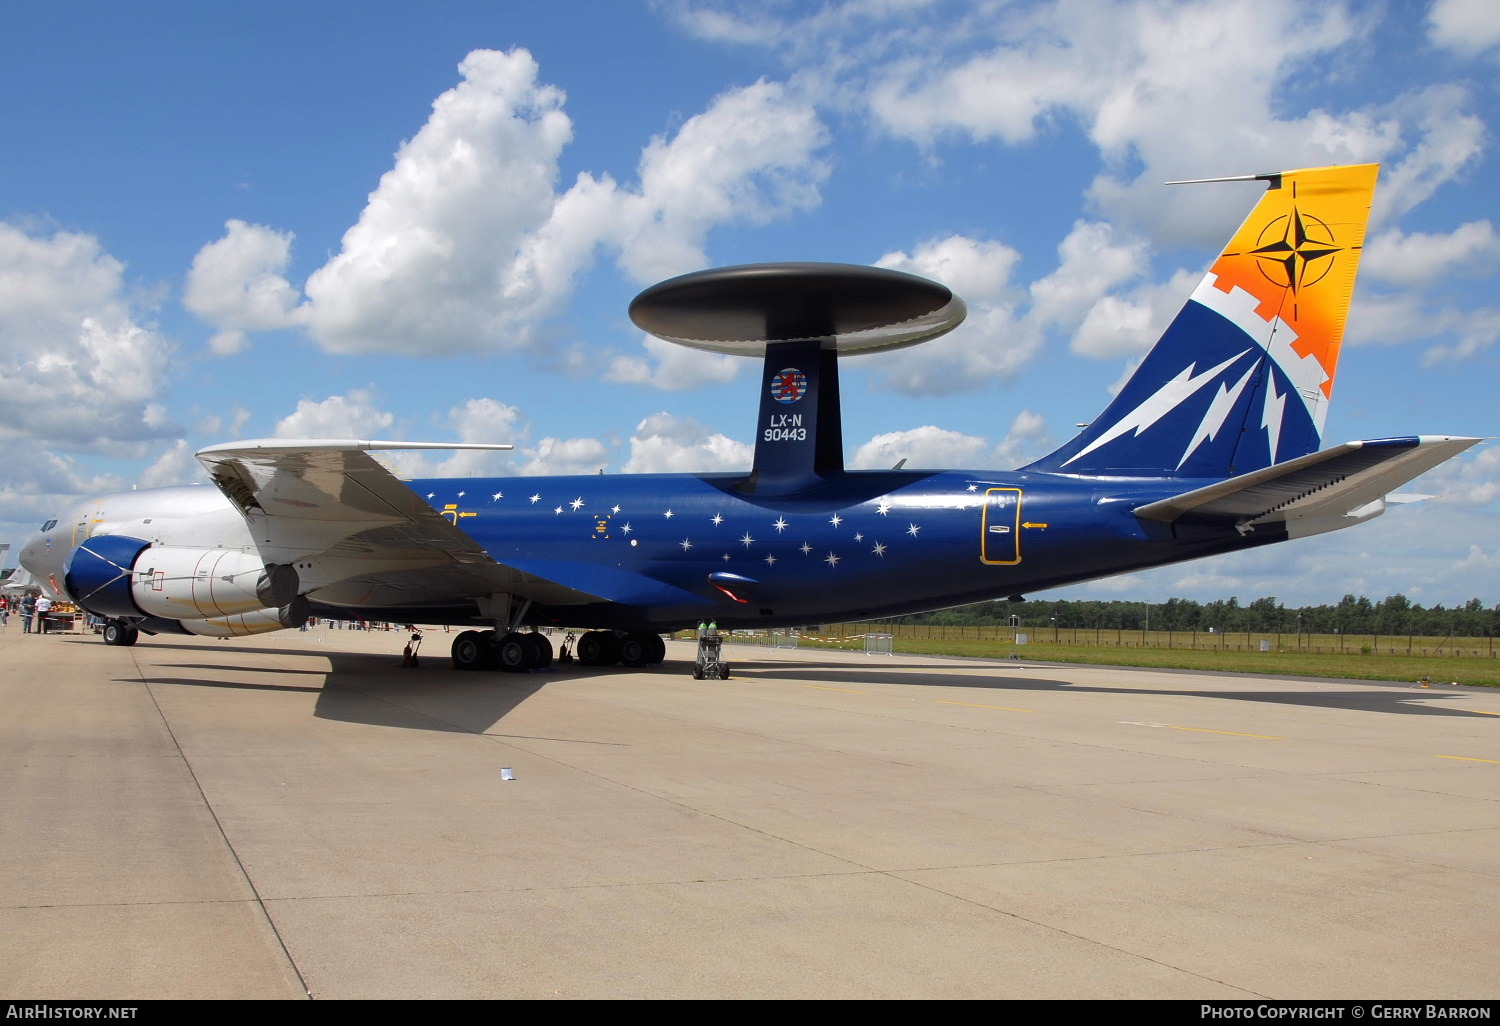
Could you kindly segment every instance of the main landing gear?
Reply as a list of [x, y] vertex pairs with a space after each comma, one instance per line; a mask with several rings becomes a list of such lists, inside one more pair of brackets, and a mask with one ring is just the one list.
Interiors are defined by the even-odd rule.
[[455, 668], [463, 670], [501, 669], [507, 672], [519, 672], [551, 666], [553, 659], [553, 651], [550, 639], [539, 633], [480, 631], [469, 630], [459, 634], [453, 642], [451, 652]]
[[[468, 630], [458, 635], [451, 646], [454, 667], [463, 670], [503, 670], [507, 672], [519, 672], [551, 666], [554, 658], [553, 646], [546, 636], [535, 632], [509, 632]], [[577, 639], [576, 656], [579, 663], [588, 666], [605, 666], [620, 664], [630, 667], [642, 667], [661, 663], [665, 655], [665, 644], [659, 635], [647, 632], [618, 633], [610, 631], [589, 631]]]

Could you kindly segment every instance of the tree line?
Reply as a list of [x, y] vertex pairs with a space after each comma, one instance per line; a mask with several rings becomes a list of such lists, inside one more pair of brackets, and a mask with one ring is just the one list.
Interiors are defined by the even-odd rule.
[[1204, 603], [1189, 599], [1171, 598], [1164, 602], [1074, 600], [1040, 601], [997, 600], [897, 618], [895, 622], [958, 626], [1009, 625], [1015, 616], [1020, 626], [1036, 629], [1081, 629], [1287, 633], [1480, 637], [1500, 635], [1500, 604], [1487, 608], [1478, 597], [1452, 609], [1439, 604], [1426, 608], [1397, 593], [1378, 602], [1348, 594], [1334, 605], [1287, 607], [1272, 597], [1258, 598], [1243, 606], [1236, 597]]

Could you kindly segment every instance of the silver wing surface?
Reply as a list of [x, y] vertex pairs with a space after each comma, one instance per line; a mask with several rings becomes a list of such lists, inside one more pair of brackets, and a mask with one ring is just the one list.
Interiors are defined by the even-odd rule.
[[217, 487], [240, 511], [265, 562], [296, 566], [305, 593], [321, 601], [354, 606], [404, 606], [455, 602], [503, 593], [557, 606], [601, 602], [602, 598], [496, 562], [475, 541], [444, 518], [372, 456], [370, 450], [421, 449], [507, 449], [511, 446], [324, 439], [262, 439], [211, 446], [196, 453]]

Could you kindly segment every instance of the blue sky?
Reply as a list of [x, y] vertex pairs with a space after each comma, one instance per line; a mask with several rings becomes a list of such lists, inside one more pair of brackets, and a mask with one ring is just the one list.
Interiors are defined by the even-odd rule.
[[[581, 2], [505, 3], [134, 4], [13, 2], [0, 19], [0, 539], [18, 542], [68, 501], [119, 488], [202, 480], [191, 452], [211, 443], [273, 434], [515, 442], [516, 452], [391, 461], [406, 473], [716, 470], [748, 465], [754, 364], [647, 342], [624, 315], [631, 296], [660, 278], [708, 266], [770, 260], [878, 262], [942, 279], [969, 302], [970, 322], [943, 341], [845, 364], [845, 436], [850, 464], [1010, 468], [1046, 452], [1099, 412], [1259, 195], [1255, 184], [1164, 187], [1164, 181], [1378, 160], [1383, 179], [1324, 442], [1428, 432], [1496, 436], [1500, 183], [1493, 151], [1500, 106], [1500, 9], [1487, 0], [1306, 5], [1285, 0], [1031, 3], [861, 0], [840, 3]], [[1291, 604], [1401, 591], [1422, 603], [1500, 600], [1500, 449], [1486, 444], [1410, 488], [1434, 496], [1349, 532], [1070, 589], [1059, 595], [1153, 599], [1275, 596]]]

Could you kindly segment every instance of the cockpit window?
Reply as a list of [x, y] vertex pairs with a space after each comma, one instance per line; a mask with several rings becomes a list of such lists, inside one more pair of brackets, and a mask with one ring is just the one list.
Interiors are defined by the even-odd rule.
[[56, 519], [51, 519], [43, 524], [40, 529], [42, 533], [48, 532], [56, 526], [58, 522]]

